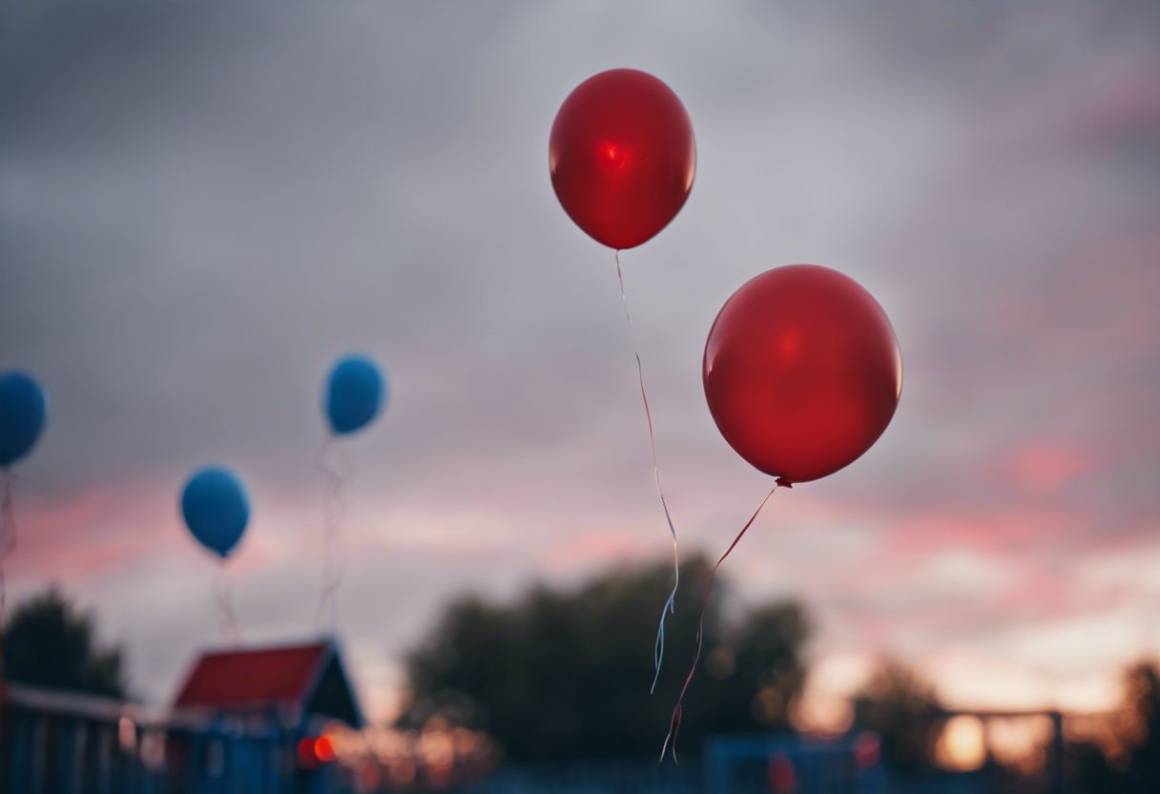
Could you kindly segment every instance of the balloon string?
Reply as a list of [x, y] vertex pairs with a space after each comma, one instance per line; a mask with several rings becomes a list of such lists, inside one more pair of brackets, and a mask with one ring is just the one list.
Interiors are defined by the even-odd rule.
[[335, 631], [337, 620], [337, 597], [342, 578], [342, 574], [338, 561], [339, 529], [346, 511], [345, 484], [350, 467], [348, 462], [343, 467], [330, 461], [331, 451], [339, 449], [333, 445], [333, 437], [327, 437], [320, 453], [318, 465], [324, 479], [323, 519], [324, 523], [324, 547], [323, 580], [315, 621], [317, 629]]
[[658, 761], [663, 761], [666, 752], [671, 746], [673, 761], [677, 762], [676, 742], [682, 720], [684, 699], [694, 677], [701, 657], [703, 642], [704, 624], [707, 608], [718, 569], [734, 549], [755, 521], [768, 501], [782, 484], [779, 480], [765, 496], [756, 509], [741, 528], [727, 549], [716, 562], [706, 582], [703, 593], [698, 625], [694, 658], [672, 711], [669, 728]]
[[241, 645], [241, 636], [239, 624], [233, 602], [232, 590], [228, 578], [228, 574], [223, 562], [220, 566], [215, 578], [214, 595], [222, 625], [222, 630], [227, 643], [236, 646]]
[[661, 672], [665, 647], [665, 629], [667, 617], [671, 614], [675, 614], [675, 599], [678, 592], [680, 579], [678, 542], [676, 529], [668, 506], [661, 479], [652, 417], [646, 388], [642, 362], [635, 339], [635, 334], [625, 287], [619, 254], [619, 250], [615, 250], [616, 268], [629, 339], [637, 369], [640, 392], [648, 431], [653, 477], [656, 489], [672, 539], [674, 583], [671, 591], [661, 610], [654, 647], [654, 676], [650, 688], [650, 694], [654, 692]]
[[7, 602], [5, 563], [8, 556], [16, 548], [16, 528], [13, 504], [13, 493], [16, 476], [9, 468], [2, 468], [0, 472], [0, 685], [6, 680], [2, 641], [6, 626]]

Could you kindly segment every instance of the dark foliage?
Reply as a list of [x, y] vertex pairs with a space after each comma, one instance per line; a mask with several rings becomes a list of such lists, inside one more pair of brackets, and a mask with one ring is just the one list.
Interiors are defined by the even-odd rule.
[[4, 671], [6, 678], [14, 682], [112, 697], [125, 697], [121, 650], [100, 648], [96, 643], [92, 616], [78, 610], [54, 587], [24, 602], [15, 609], [4, 631]]
[[928, 772], [934, 768], [934, 748], [943, 726], [941, 719], [939, 703], [932, 687], [906, 666], [894, 660], [888, 660], [881, 665], [854, 700], [855, 720], [860, 727], [873, 730], [880, 738], [883, 757], [892, 768], [905, 775], [913, 775]]
[[[426, 640], [408, 655], [407, 670], [413, 701], [402, 722], [419, 725], [435, 715], [492, 733], [513, 761], [527, 761], [652, 756], [659, 751], [675, 697], [691, 662], [702, 590], [710, 568], [702, 557], [682, 566], [682, 594], [676, 615], [670, 618], [664, 670], [656, 694], [650, 695], [653, 643], [660, 607], [668, 595], [672, 571], [665, 564], [613, 572], [568, 591], [536, 587], [511, 604], [498, 604], [467, 596], [450, 605]], [[801, 689], [804, 677], [802, 647], [809, 633], [803, 609], [790, 601], [759, 607], [728, 623], [722, 616], [723, 584], [720, 580], [706, 617], [706, 639], [701, 668], [689, 694], [680, 744], [683, 753], [696, 755], [705, 734], [786, 729], [788, 706]]]
[[1146, 663], [1141, 663], [1130, 668], [1125, 677], [1125, 708], [1129, 716], [1126, 727], [1129, 750], [1128, 765], [1124, 776], [1128, 791], [1160, 792], [1160, 674], [1154, 665]]
[[1068, 758], [1074, 792], [1085, 794], [1140, 794], [1160, 792], [1160, 672], [1152, 663], [1142, 662], [1129, 668], [1125, 673], [1123, 682], [1124, 700], [1117, 718], [1113, 724], [1114, 751], [1108, 758], [1092, 743], [1074, 743], [1068, 747]]

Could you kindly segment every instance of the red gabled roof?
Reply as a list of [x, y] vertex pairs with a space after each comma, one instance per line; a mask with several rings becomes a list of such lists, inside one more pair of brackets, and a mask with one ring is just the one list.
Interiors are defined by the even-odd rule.
[[307, 645], [249, 650], [219, 651], [206, 653], [196, 663], [178, 694], [175, 705], [180, 708], [256, 708], [280, 705], [302, 706], [328, 657], [332, 647], [327, 642]]

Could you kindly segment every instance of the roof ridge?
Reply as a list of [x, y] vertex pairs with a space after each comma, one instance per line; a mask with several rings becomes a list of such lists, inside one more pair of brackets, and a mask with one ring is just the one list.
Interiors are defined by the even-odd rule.
[[232, 655], [240, 655], [254, 653], [299, 650], [315, 648], [326, 649], [332, 649], [336, 646], [333, 638], [317, 638], [315, 641], [295, 643], [291, 642], [280, 642], [275, 644], [250, 646], [215, 647], [203, 649], [196, 658], [200, 659], [209, 656]]
[[205, 705], [213, 707], [285, 703], [301, 704], [307, 699], [326, 667], [337, 654], [337, 647], [333, 640], [324, 638], [310, 643], [290, 645], [278, 645], [205, 651], [196, 657], [179, 689], [174, 702], [180, 706]]

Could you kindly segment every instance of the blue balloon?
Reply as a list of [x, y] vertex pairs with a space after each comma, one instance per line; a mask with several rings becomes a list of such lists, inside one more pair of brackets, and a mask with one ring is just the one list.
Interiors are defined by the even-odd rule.
[[324, 412], [334, 433], [338, 435], [351, 434], [366, 426], [376, 417], [387, 400], [387, 383], [377, 366], [368, 358], [356, 355], [341, 359], [333, 366], [328, 377], [324, 400]]
[[45, 395], [36, 381], [23, 372], [11, 371], [0, 375], [0, 467], [7, 467], [26, 455], [33, 447], [43, 431], [47, 409]]
[[192, 535], [204, 546], [224, 559], [228, 556], [242, 536], [248, 523], [250, 510], [247, 496], [242, 481], [231, 471], [225, 467], [211, 466], [199, 470], [185, 483], [181, 499], [181, 509], [184, 520]]

